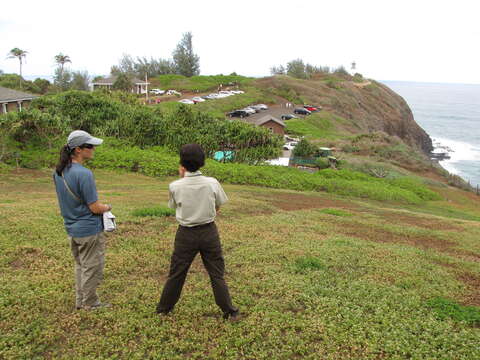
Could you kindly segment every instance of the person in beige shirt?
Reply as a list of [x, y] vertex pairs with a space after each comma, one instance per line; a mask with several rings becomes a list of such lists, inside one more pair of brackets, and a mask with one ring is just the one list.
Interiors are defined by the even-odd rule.
[[180, 164], [179, 171], [180, 179], [173, 182], [169, 185], [169, 207], [176, 209], [176, 218], [179, 224], [175, 239], [174, 250], [171, 259], [169, 275], [163, 289], [161, 297], [156, 309], [158, 314], [167, 314], [171, 312], [178, 301], [190, 266], [196, 255], [200, 252], [203, 263], [209, 275], [216, 303], [222, 310], [224, 319], [228, 319], [232, 321], [239, 320], [239, 310], [233, 306], [227, 285], [224, 279], [225, 265], [218, 230], [214, 222], [218, 209], [229, 200], [219, 182], [215, 178], [203, 176], [199, 169], [205, 164], [205, 155], [202, 148], [196, 144], [188, 144], [183, 146], [180, 152]]

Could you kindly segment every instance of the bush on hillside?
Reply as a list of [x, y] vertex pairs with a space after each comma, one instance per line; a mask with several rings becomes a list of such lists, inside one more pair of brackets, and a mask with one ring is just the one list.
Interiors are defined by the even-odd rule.
[[0, 86], [16, 90], [34, 94], [40, 94], [44, 93], [39, 87], [38, 85], [31, 81], [26, 80], [22, 78], [16, 74], [0, 74]]
[[313, 156], [318, 152], [318, 148], [316, 145], [312, 144], [306, 139], [304, 137], [297, 145], [294, 149], [293, 151], [293, 155], [297, 157], [309, 157]]
[[278, 156], [282, 145], [282, 138], [271, 133], [266, 129], [238, 121], [219, 120], [204, 112], [197, 111], [184, 105], [180, 105], [171, 111], [164, 111], [140, 105], [125, 104], [105, 94], [94, 92], [70, 91], [59, 94], [40, 98], [32, 102], [31, 108], [21, 112], [9, 114], [1, 120], [5, 129], [13, 129], [9, 133], [18, 141], [23, 141], [24, 147], [29, 144], [43, 144], [47, 142], [50, 148], [55, 140], [66, 136], [71, 130], [78, 129], [87, 131], [98, 136], [108, 136], [126, 140], [140, 147], [162, 145], [176, 151], [186, 143], [199, 143], [210, 158], [217, 151], [233, 151], [234, 161], [254, 163]]

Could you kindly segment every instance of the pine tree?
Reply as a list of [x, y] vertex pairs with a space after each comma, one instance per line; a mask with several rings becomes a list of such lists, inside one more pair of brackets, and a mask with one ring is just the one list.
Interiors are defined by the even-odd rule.
[[183, 33], [183, 37], [173, 52], [173, 59], [176, 69], [176, 73], [189, 77], [196, 75], [199, 75], [200, 71], [199, 57], [193, 52], [192, 39], [192, 32], [188, 32], [184, 34]]

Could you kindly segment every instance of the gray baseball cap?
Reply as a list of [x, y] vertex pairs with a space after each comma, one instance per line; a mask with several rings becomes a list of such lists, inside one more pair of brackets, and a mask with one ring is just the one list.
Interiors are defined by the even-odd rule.
[[72, 149], [76, 147], [78, 147], [84, 144], [99, 145], [103, 144], [103, 140], [92, 136], [88, 133], [84, 131], [80, 130], [75, 130], [69, 134], [67, 141], [67, 145]]

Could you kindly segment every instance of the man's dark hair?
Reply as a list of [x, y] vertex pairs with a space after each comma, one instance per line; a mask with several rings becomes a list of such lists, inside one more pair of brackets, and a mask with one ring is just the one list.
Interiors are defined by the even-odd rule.
[[191, 172], [195, 172], [205, 164], [205, 154], [202, 148], [197, 144], [186, 144], [181, 148], [180, 153], [180, 163], [187, 171]]

